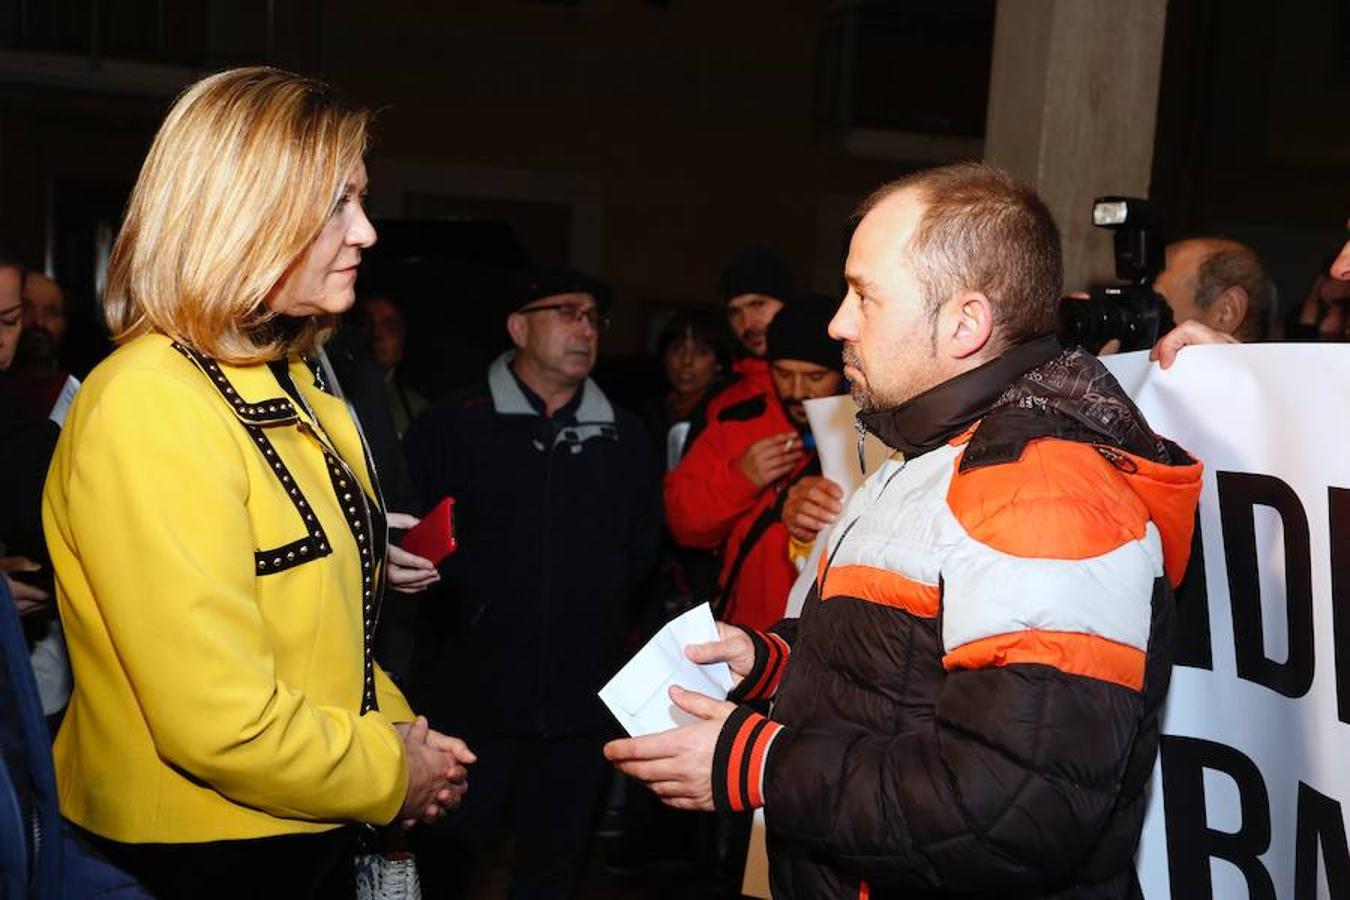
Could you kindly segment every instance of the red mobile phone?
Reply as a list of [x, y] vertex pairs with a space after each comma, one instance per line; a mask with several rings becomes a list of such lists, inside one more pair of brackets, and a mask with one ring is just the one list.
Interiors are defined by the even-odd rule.
[[420, 522], [405, 534], [400, 544], [402, 548], [414, 554], [425, 558], [438, 565], [448, 556], [455, 552], [457, 545], [454, 529], [454, 498], [446, 497], [431, 510]]

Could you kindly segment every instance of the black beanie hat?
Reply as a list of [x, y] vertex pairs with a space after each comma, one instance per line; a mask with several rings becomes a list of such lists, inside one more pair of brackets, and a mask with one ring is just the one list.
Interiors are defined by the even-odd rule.
[[795, 291], [795, 277], [791, 268], [785, 259], [770, 247], [762, 245], [750, 245], [738, 252], [722, 271], [718, 281], [718, 289], [724, 303], [737, 296], [745, 294], [763, 294], [787, 303]]
[[771, 360], [795, 360], [813, 363], [842, 372], [841, 344], [828, 336], [827, 329], [838, 305], [833, 299], [823, 294], [799, 293], [771, 321], [767, 330], [767, 348], [766, 359]]

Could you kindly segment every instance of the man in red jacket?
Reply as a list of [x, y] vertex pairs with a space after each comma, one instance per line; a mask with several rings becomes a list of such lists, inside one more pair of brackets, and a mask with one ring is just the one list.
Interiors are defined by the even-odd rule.
[[767, 327], [795, 292], [795, 278], [789, 264], [773, 249], [760, 245], [749, 245], [733, 257], [720, 274], [716, 288], [725, 306], [729, 329], [736, 339], [741, 355], [731, 365], [733, 377], [722, 389], [709, 395], [688, 418], [681, 453], [685, 452], [706, 428], [715, 428], [718, 416], [726, 408], [773, 389], [766, 359]]
[[789, 535], [781, 520], [786, 488], [804, 478], [820, 475], [802, 400], [841, 393], [843, 385], [840, 356], [826, 330], [833, 311], [829, 298], [803, 294], [779, 312], [766, 329], [765, 341], [770, 388], [744, 392], [738, 401], [721, 409], [665, 481], [666, 522], [677, 541], [689, 547], [722, 548], [720, 618], [760, 630], [780, 620], [797, 569], [789, 553]]

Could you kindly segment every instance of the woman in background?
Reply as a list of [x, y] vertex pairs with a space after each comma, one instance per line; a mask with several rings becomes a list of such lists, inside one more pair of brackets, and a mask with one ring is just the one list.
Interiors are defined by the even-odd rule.
[[[657, 352], [669, 389], [661, 396], [651, 398], [642, 408], [643, 420], [669, 468], [671, 462], [667, 457], [670, 429], [676, 424], [699, 419], [708, 398], [717, 392], [725, 382], [732, 354], [732, 341], [723, 311], [709, 306], [679, 311], [667, 322], [658, 339]], [[682, 435], [678, 444], [685, 446], [685, 439]]]

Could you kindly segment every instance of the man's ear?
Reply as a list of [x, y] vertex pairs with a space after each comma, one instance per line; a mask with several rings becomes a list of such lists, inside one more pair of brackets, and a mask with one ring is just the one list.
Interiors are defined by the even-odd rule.
[[994, 329], [994, 312], [992, 303], [984, 293], [979, 291], [963, 291], [954, 296], [947, 304], [948, 315], [944, 323], [940, 318], [940, 327], [944, 332], [947, 353], [952, 359], [966, 360], [979, 354], [991, 345]]
[[1224, 290], [1213, 299], [1202, 315], [1202, 321], [1214, 329], [1225, 334], [1234, 335], [1240, 330], [1245, 319], [1249, 305], [1249, 295], [1243, 286], [1233, 285]]
[[517, 349], [523, 348], [527, 342], [529, 327], [527, 317], [518, 313], [511, 313], [506, 320], [507, 331]]

